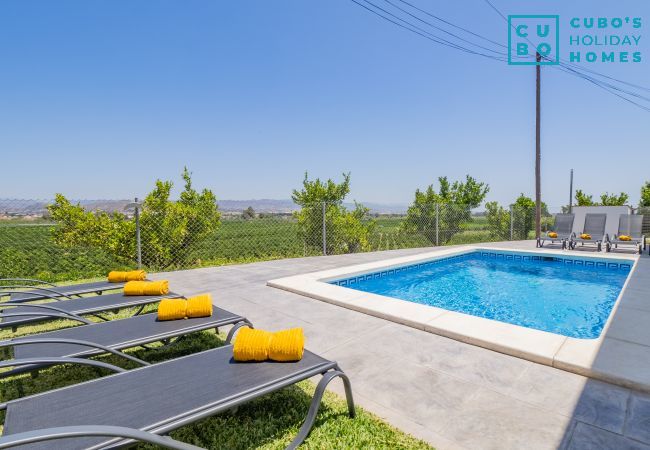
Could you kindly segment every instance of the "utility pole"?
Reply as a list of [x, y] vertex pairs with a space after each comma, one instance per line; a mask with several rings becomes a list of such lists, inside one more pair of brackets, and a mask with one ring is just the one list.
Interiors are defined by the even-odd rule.
[[571, 169], [570, 172], [570, 195], [568, 207], [568, 212], [571, 213], [572, 211], [573, 191], [573, 169]]
[[541, 179], [540, 168], [541, 156], [540, 133], [540, 114], [541, 72], [541, 55], [536, 51], [536, 134], [536, 147], [535, 170], [535, 181], [536, 193], [535, 197], [536, 207], [536, 228], [535, 226], [536, 239], [539, 239], [541, 235]]

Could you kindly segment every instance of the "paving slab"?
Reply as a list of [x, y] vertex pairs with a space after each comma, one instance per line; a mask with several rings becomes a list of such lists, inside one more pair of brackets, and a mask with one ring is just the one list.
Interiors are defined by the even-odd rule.
[[[259, 327], [271, 330], [299, 325], [305, 329], [308, 348], [340, 363], [342, 368], [349, 374], [358, 403], [393, 425], [426, 441], [442, 450], [489, 449], [625, 448], [648, 450], [648, 396], [635, 390], [591, 380], [585, 377], [437, 335], [265, 285], [271, 279], [391, 258], [430, 252], [437, 249], [426, 248], [346, 255], [292, 259], [155, 274], [154, 278], [168, 278], [171, 285], [185, 293], [211, 292], [215, 304], [248, 317]], [[498, 243], [503, 248], [534, 250], [534, 241]], [[342, 393], [341, 383], [332, 383], [332, 391]], [[620, 342], [626, 330], [613, 328]], [[635, 289], [646, 286], [641, 280], [637, 280]], [[647, 306], [637, 299], [640, 307]]]

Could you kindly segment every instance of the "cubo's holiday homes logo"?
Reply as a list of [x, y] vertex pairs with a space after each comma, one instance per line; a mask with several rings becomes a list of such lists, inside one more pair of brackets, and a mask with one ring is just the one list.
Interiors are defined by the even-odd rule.
[[[560, 63], [559, 56], [560, 37], [559, 32], [559, 15], [508, 15], [508, 42], [509, 46], [508, 63], [512, 65], [551, 65]], [[535, 60], [536, 53], [541, 56], [540, 61]]]
[[571, 17], [564, 26], [570, 31], [567, 36], [560, 36], [560, 17], [556, 15], [508, 15], [508, 40], [509, 46], [508, 63], [512, 65], [547, 65], [560, 64], [561, 59], [560, 46], [569, 53], [564, 58], [564, 62], [579, 63], [638, 63], [642, 61], [641, 40], [642, 18], [629, 16], [621, 17]]

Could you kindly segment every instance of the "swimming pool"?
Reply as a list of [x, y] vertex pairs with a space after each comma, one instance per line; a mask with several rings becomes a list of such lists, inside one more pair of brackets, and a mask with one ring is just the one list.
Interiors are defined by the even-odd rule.
[[599, 337], [631, 269], [631, 262], [602, 259], [532, 255], [504, 252], [473, 251], [446, 257], [331, 281], [329, 283], [348, 288], [436, 307], [575, 338], [592, 339]]

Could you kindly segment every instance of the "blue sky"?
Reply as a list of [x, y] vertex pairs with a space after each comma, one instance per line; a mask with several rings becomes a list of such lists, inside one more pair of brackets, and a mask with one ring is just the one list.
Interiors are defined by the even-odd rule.
[[[0, 3], [0, 141], [3, 171], [0, 180], [0, 197], [49, 198], [57, 191], [74, 198], [126, 198], [147, 193], [156, 178], [177, 180], [184, 164], [192, 170], [197, 187], [210, 187], [220, 199], [288, 198], [307, 170], [312, 176], [340, 178], [340, 172], [352, 172], [352, 199], [388, 203], [409, 203], [415, 189], [436, 181], [441, 174], [456, 180], [468, 173], [491, 185], [489, 199], [508, 204], [521, 192], [534, 194], [534, 68], [511, 66], [442, 47], [381, 20], [348, 0], [170, 1], [57, 1], [5, 0]], [[641, 183], [649, 178], [650, 115], [578, 78], [544, 67], [542, 93], [542, 198], [550, 205], [566, 204], [570, 166], [576, 170], [575, 186], [597, 195], [604, 191], [627, 191], [636, 204]], [[650, 87], [650, 3], [645, 0], [491, 1], [505, 14], [560, 14], [562, 38], [568, 39], [568, 17], [643, 17], [641, 46], [644, 60], [637, 64], [593, 64], [585, 67]], [[412, 0], [418, 6], [499, 42], [507, 43], [507, 24], [482, 0], [447, 2]]]

